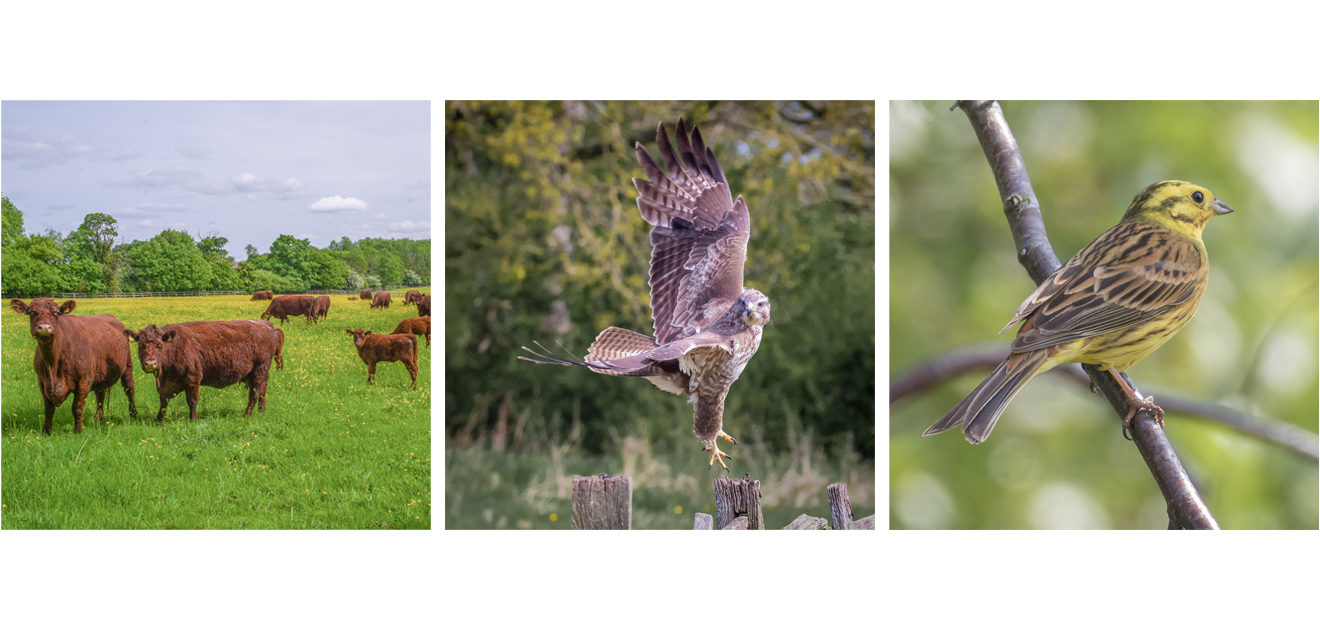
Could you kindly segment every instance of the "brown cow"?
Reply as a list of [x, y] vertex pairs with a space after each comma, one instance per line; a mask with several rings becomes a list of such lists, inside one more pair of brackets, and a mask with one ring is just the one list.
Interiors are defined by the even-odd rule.
[[312, 317], [313, 322], [327, 315], [330, 307], [330, 299], [328, 295], [322, 295], [315, 298], [314, 303]]
[[139, 360], [144, 371], [155, 374], [160, 406], [156, 421], [163, 421], [169, 399], [181, 392], [185, 393], [191, 419], [196, 421], [200, 386], [223, 388], [241, 381], [249, 388], [249, 401], [243, 416], [250, 416], [255, 405], [265, 411], [269, 369], [282, 350], [283, 335], [269, 322], [253, 320], [232, 321], [203, 321], [172, 324], [161, 327], [150, 325], [137, 332], [126, 330], [122, 334], [137, 341]]
[[282, 295], [274, 298], [260, 318], [265, 319], [278, 318], [283, 325], [289, 317], [295, 317], [299, 315], [305, 315], [308, 322], [315, 321], [312, 312], [315, 305], [315, 297], [307, 295]]
[[390, 292], [380, 291], [382, 292], [376, 292], [372, 299], [371, 309], [380, 307], [384, 308], [388, 308], [391, 302]]
[[422, 317], [408, 318], [401, 321], [394, 330], [392, 334], [405, 334], [424, 335], [426, 339], [428, 348], [430, 345], [430, 335], [431, 331], [430, 316]]
[[412, 378], [412, 388], [416, 390], [417, 364], [417, 340], [413, 335], [405, 334], [373, 335], [371, 331], [360, 329], [345, 331], [353, 337], [359, 356], [368, 366], [368, 383], [373, 383], [376, 363], [398, 361], [402, 362]]
[[97, 404], [96, 420], [103, 420], [105, 396], [117, 381], [121, 383], [128, 398], [130, 417], [136, 418], [132, 364], [128, 344], [120, 332], [125, 328], [118, 319], [108, 314], [81, 316], [67, 315], [77, 307], [74, 299], [57, 306], [51, 298], [35, 298], [29, 305], [16, 298], [9, 303], [15, 311], [30, 316], [30, 334], [38, 341], [34, 357], [34, 366], [45, 407], [44, 433], [51, 434], [54, 411], [72, 393], [72, 413], [77, 434], [83, 431], [82, 416], [88, 393], [94, 391]]
[[418, 290], [411, 289], [406, 292], [405, 297], [404, 305], [413, 304], [417, 303], [420, 300], [421, 294]]
[[267, 300], [273, 299], [273, 292], [268, 290], [257, 290], [254, 294], [250, 301]]
[[368, 300], [372, 299], [372, 292], [368, 289], [361, 290], [359, 295], [360, 299], [364, 300]]
[[347, 298], [350, 301], [354, 301], [360, 299], [356, 296], [351, 296]]
[[418, 316], [430, 316], [431, 312], [431, 294], [426, 294], [421, 296], [421, 297], [417, 304]]

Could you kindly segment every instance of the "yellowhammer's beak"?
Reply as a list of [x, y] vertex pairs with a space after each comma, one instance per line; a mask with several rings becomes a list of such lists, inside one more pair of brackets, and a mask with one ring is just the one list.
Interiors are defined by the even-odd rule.
[[1220, 200], [1216, 199], [1212, 205], [1212, 210], [1219, 215], [1230, 213], [1235, 210]]

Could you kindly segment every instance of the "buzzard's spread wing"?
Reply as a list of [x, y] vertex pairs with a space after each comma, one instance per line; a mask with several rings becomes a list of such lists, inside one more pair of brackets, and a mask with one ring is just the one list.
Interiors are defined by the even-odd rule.
[[[1020, 353], [1107, 333], [1158, 317], [1178, 304], [1198, 297], [1199, 277], [1207, 273], [1202, 251], [1189, 239], [1171, 240], [1166, 231], [1138, 223], [1121, 223], [1110, 230], [1126, 231], [1121, 237], [1139, 246], [1120, 249], [1094, 247], [1100, 241], [1113, 242], [1108, 231], [1072, 258], [1025, 300], [1005, 329], [1020, 321], [1027, 321], [1010, 348], [1012, 352]], [[1166, 243], [1148, 247], [1150, 239], [1165, 239]]]
[[662, 170], [639, 142], [636, 146], [637, 158], [648, 179], [634, 178], [638, 207], [644, 219], [654, 226], [649, 237], [653, 247], [649, 281], [656, 339], [659, 346], [696, 333], [728, 309], [743, 290], [743, 267], [750, 230], [748, 213], [742, 198], [733, 199], [723, 173], [710, 148], [705, 146], [700, 133], [694, 128], [689, 138], [684, 122], [680, 118], [676, 131], [677, 154], [669, 141], [662, 122], [657, 132], [657, 144], [666, 168]]

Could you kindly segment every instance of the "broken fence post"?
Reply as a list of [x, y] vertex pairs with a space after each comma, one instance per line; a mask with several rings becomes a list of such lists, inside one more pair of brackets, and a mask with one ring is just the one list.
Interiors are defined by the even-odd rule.
[[828, 529], [828, 521], [824, 518], [811, 516], [804, 513], [799, 516], [790, 524], [784, 527], [785, 530], [823, 530]]
[[704, 513], [696, 513], [694, 521], [694, 530], [713, 530], [713, 519], [712, 515]]
[[833, 529], [838, 530], [852, 529], [853, 516], [846, 483], [834, 483], [827, 486], [827, 494], [830, 506], [830, 519]]
[[573, 480], [571, 529], [631, 529], [631, 500], [632, 496], [631, 479], [626, 476], [574, 476]]
[[746, 476], [739, 481], [720, 476], [714, 480], [716, 506], [715, 523], [716, 529], [724, 529], [740, 515], [745, 515], [748, 519], [748, 529], [764, 529], [759, 486], [759, 481]]

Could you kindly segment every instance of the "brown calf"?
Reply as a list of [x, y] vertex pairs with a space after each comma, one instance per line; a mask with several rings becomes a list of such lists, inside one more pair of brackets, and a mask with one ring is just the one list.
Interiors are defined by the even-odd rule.
[[273, 292], [268, 290], [257, 290], [254, 294], [250, 301], [267, 300], [273, 299]]
[[30, 334], [38, 341], [33, 363], [45, 408], [44, 434], [51, 434], [54, 411], [71, 392], [74, 396], [72, 410], [76, 433], [83, 431], [82, 415], [88, 392], [94, 392], [97, 404], [96, 420], [103, 420], [105, 396], [117, 380], [121, 383], [128, 398], [130, 417], [137, 418], [131, 358], [128, 345], [121, 332], [125, 327], [114, 316], [106, 314], [82, 316], [67, 315], [77, 307], [74, 299], [57, 306], [51, 298], [35, 298], [29, 305], [16, 298], [9, 301], [14, 311], [30, 316]]
[[181, 392], [185, 393], [191, 419], [196, 420], [200, 386], [223, 388], [241, 381], [249, 388], [249, 402], [243, 416], [250, 416], [255, 405], [265, 411], [268, 371], [282, 350], [283, 336], [270, 322], [251, 320], [232, 321], [207, 321], [172, 324], [161, 327], [150, 325], [137, 332], [126, 330], [122, 334], [137, 341], [139, 360], [144, 371], [155, 375], [160, 404], [156, 421], [163, 421], [169, 399]]
[[411, 289], [406, 292], [405, 296], [404, 305], [413, 304], [417, 303], [420, 300], [421, 294], [418, 290]]
[[418, 316], [430, 316], [431, 312], [431, 294], [426, 294], [421, 296], [420, 300], [417, 302]]
[[430, 334], [431, 330], [430, 317], [422, 317], [408, 318], [403, 320], [397, 325], [392, 334], [403, 334], [424, 335], [426, 339], [428, 348], [430, 345]]
[[389, 292], [382, 291], [375, 293], [372, 299], [371, 308], [379, 308], [377, 307], [389, 308], [391, 301], [391, 297]]
[[360, 291], [359, 298], [363, 300], [368, 300], [372, 298], [372, 292], [368, 289], [364, 289]]
[[360, 329], [345, 331], [352, 336], [359, 356], [368, 366], [368, 383], [373, 383], [376, 364], [380, 362], [401, 361], [408, 371], [412, 381], [412, 388], [416, 390], [417, 364], [417, 341], [414, 336], [407, 334], [373, 335], [371, 331]]
[[287, 318], [302, 315], [306, 316], [308, 322], [315, 321], [313, 314], [316, 298], [308, 295], [282, 295], [274, 298], [260, 318], [269, 320], [273, 317], [279, 319], [282, 324], [286, 323]]

